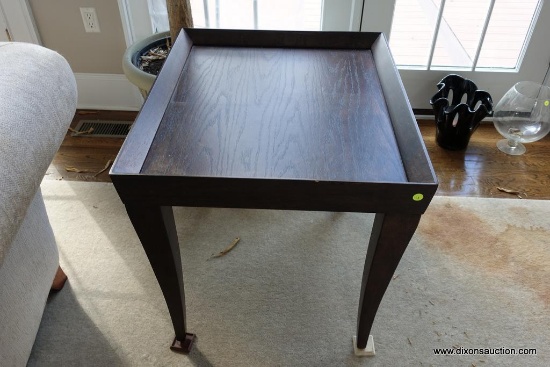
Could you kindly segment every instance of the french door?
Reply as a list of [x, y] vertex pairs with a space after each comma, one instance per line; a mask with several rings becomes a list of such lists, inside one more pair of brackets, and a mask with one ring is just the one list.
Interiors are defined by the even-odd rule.
[[31, 10], [27, 0], [0, 0], [0, 41], [6, 41], [10, 40], [20, 42], [28, 42], [38, 44], [40, 44], [40, 40], [34, 24]]
[[[456, 73], [474, 81], [480, 89], [488, 90], [496, 104], [508, 89], [518, 81], [527, 80], [543, 83], [550, 61], [550, 44], [546, 39], [550, 31], [550, 9], [549, 1], [539, 0], [191, 0], [195, 27], [264, 29], [291, 29], [334, 31], [369, 31], [384, 32], [387, 37], [412, 107], [419, 109], [430, 109], [429, 100], [437, 90], [436, 85], [447, 74]], [[132, 35], [146, 36], [158, 31], [167, 29], [167, 17], [165, 13], [165, 0], [119, 0], [128, 44], [135, 40]], [[500, 52], [512, 46], [516, 48], [502, 56]]]
[[[190, 0], [193, 14], [194, 26], [200, 28], [250, 29], [330, 31], [360, 31], [362, 0]], [[168, 29], [168, 23], [165, 0], [139, 0], [147, 2], [153, 31], [163, 31]]]
[[544, 20], [550, 19], [550, 4], [542, 0], [391, 0], [382, 1], [366, 0], [361, 31], [383, 30], [389, 37], [389, 43], [410, 101], [413, 108], [423, 109], [430, 108], [429, 100], [437, 90], [436, 85], [446, 74], [455, 73], [474, 81], [480, 89], [488, 90], [496, 104], [508, 89], [518, 81], [527, 80], [543, 83], [549, 66], [550, 58], [550, 48], [547, 38], [550, 33], [550, 23]]

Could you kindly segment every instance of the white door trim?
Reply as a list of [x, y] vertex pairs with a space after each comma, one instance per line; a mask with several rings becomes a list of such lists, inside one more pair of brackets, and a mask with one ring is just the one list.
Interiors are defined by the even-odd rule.
[[6, 42], [10, 41], [11, 35], [7, 26], [7, 23], [4, 16], [2, 8], [0, 6], [0, 42]]
[[383, 32], [389, 41], [395, 3], [395, 0], [386, 0], [382, 1], [378, 0], [364, 0], [363, 5], [363, 11], [361, 25], [361, 32]]
[[[363, 5], [363, 0], [324, 0], [323, 3], [321, 19], [321, 31], [360, 31], [361, 13]], [[330, 17], [326, 15], [330, 13]]]
[[27, 0], [0, 0], [0, 9], [4, 14], [6, 23], [13, 40], [19, 42], [27, 42], [37, 44], [41, 44], [40, 38], [36, 28], [30, 7]]
[[128, 46], [153, 34], [153, 28], [149, 11], [148, 0], [117, 0], [120, 11], [124, 35], [125, 35], [126, 45]]

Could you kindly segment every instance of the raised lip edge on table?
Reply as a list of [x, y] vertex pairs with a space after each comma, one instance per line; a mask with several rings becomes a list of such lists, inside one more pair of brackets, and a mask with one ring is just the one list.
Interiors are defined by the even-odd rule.
[[[236, 30], [184, 28], [180, 32], [172, 50], [156, 80], [147, 98], [110, 171], [110, 175], [139, 175], [166, 110], [193, 45], [207, 46], [293, 48], [350, 49], [370, 49], [372, 53], [404, 169], [409, 183], [437, 184], [437, 180], [425, 146], [384, 34], [380, 32], [322, 32], [288, 31]], [[387, 96], [392, 96], [392, 103], [388, 103]], [[172, 76], [179, 71], [177, 79]], [[156, 108], [144, 108], [152, 106]]]

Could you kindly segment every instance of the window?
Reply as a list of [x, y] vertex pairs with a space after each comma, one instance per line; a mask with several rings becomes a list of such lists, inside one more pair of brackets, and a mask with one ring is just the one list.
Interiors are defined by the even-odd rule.
[[468, 70], [473, 71], [493, 70], [498, 71], [517, 71], [520, 65], [542, 5], [542, 0], [396, 0], [390, 40], [390, 46], [397, 64], [403, 68]]
[[[200, 28], [249, 29], [292, 30], [302, 30], [317, 31], [321, 30], [322, 0], [190, 0], [193, 14], [194, 26]], [[166, 9], [165, 0], [149, 0], [149, 11], [155, 31], [164, 31], [169, 29]]]
[[[550, 52], [547, 39], [550, 32], [550, 22], [541, 20], [550, 19], [550, 1], [535, 0], [247, 0], [191, 0], [196, 27], [228, 27], [270, 29], [307, 29], [329, 31], [363, 31], [384, 32], [389, 39], [390, 47], [412, 106], [419, 109], [430, 109], [429, 100], [436, 90], [436, 85], [446, 74], [457, 73], [474, 81], [480, 88], [488, 91], [496, 103], [508, 89], [518, 81], [527, 80], [542, 83], [549, 68]], [[123, 25], [128, 45], [153, 33], [168, 29], [165, 0], [118, 0], [123, 20]]]
[[322, 0], [191, 0], [195, 23], [195, 27], [218, 28], [227, 28], [286, 30], [309, 30], [316, 31], [320, 30], [321, 20], [321, 10]]

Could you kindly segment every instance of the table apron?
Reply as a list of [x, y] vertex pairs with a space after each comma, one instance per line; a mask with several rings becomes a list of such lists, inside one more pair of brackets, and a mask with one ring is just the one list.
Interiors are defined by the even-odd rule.
[[122, 201], [126, 204], [199, 207], [238, 208], [342, 212], [388, 213], [423, 214], [437, 190], [437, 183], [416, 184], [410, 183], [357, 183], [330, 181], [322, 181], [216, 178], [123, 175], [111, 175], [112, 181]]

